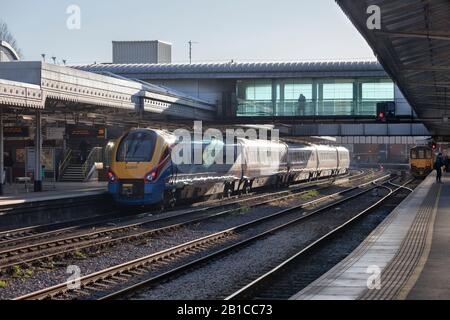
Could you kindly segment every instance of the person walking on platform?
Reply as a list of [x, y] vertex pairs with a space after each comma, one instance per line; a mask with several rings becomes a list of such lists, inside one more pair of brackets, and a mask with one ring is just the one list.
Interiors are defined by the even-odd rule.
[[434, 169], [435, 169], [437, 173], [436, 174], [436, 181], [437, 183], [441, 183], [442, 173], [442, 167], [444, 166], [444, 162], [443, 158], [442, 153], [439, 153], [439, 154], [436, 159], [434, 165]]

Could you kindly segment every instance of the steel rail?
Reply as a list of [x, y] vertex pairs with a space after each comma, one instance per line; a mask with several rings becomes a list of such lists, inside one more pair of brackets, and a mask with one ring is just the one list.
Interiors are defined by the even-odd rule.
[[[97, 217], [90, 217], [77, 220], [73, 220], [65, 222], [53, 223], [45, 225], [40, 225], [15, 229], [11, 230], [0, 231], [0, 247], [10, 246], [15, 243], [33, 240], [36, 240], [54, 235], [58, 235], [72, 231], [77, 229], [95, 227], [103, 223], [113, 223], [118, 221], [122, 221], [127, 218], [136, 219], [152, 214], [154, 212], [145, 212], [132, 216], [117, 217], [113, 219], [99, 219], [105, 216]], [[213, 206], [201, 208], [195, 208], [183, 214], [188, 214], [202, 210], [211, 210], [223, 207], [235, 205], [245, 201], [249, 201], [264, 197], [293, 192], [305, 189], [312, 186], [323, 185], [333, 182], [336, 184], [342, 184], [351, 181], [372, 176], [376, 172], [372, 171], [365, 172], [364, 170], [360, 170], [360, 173], [347, 177], [343, 176], [336, 180], [329, 179], [327, 180], [310, 182], [294, 186], [294, 188], [270, 194], [265, 194], [249, 197], [238, 198], [237, 201], [232, 201], [228, 203], [223, 203]], [[110, 216], [117, 215], [119, 212], [115, 212], [106, 216]], [[188, 209], [181, 208], [179, 211]]]
[[[118, 227], [106, 228], [106, 229], [63, 238], [54, 239], [54, 240], [0, 250], [0, 269], [7, 269], [19, 264], [29, 264], [38, 261], [52, 258], [57, 256], [64, 255], [93, 247], [111, 245], [125, 241], [137, 239], [167, 232], [192, 224], [235, 212], [241, 210], [240, 208], [234, 208], [216, 213], [203, 216], [167, 226], [120, 237], [113, 238], [112, 235], [116, 233], [126, 232], [146, 225], [152, 223], [159, 223], [165, 221], [169, 221], [184, 216], [206, 212], [224, 207], [224, 205], [220, 205], [216, 207], [208, 207], [192, 210], [175, 215], [156, 219], [152, 217], [143, 221]], [[275, 199], [271, 198], [254, 204], [249, 204], [249, 207], [254, 208], [265, 205], [274, 201], [279, 201], [306, 193], [312, 190], [296, 193], [290, 193]], [[61, 250], [49, 254], [45, 253], [31, 258], [23, 258], [28, 254], [35, 254], [45, 250], [53, 250], [61, 248]], [[251, 199], [239, 199], [239, 202], [244, 201], [251, 201], [256, 199], [275, 196], [272, 194], [255, 197]], [[321, 201], [327, 198], [320, 198], [311, 202], [313, 204]], [[236, 203], [225, 204], [225, 207], [235, 205]], [[281, 194], [286, 193], [283, 190]], [[104, 237], [108, 237], [105, 241]]]
[[411, 179], [402, 185], [397, 185], [389, 181], [388, 184], [398, 187], [394, 190], [385, 186], [389, 191], [389, 193], [381, 199], [367, 208], [321, 237], [278, 265], [255, 280], [225, 298], [225, 300], [235, 300], [248, 297], [251, 293], [257, 290], [259, 286], [263, 286], [265, 284], [270, 283], [270, 279], [276, 276], [285, 267], [292, 263], [303, 255], [309, 253], [325, 241], [329, 241], [331, 237], [342, 231], [347, 227], [363, 216], [375, 209], [399, 191], [399, 190], [404, 189], [413, 193], [413, 190], [405, 186], [409, 184], [415, 179]]
[[[43, 225], [34, 226], [2, 231], [0, 233], [0, 247], [10, 245], [11, 243], [28, 240], [34, 240], [43, 237], [50, 236], [53, 234], [59, 234], [81, 228], [95, 227], [99, 224], [106, 222], [113, 222], [121, 220], [127, 217], [119, 217], [116, 219], [106, 219], [98, 220], [99, 217], [93, 218], [83, 218], [83, 219], [67, 221], [67, 222], [54, 223]], [[240, 198], [239, 201], [234, 201], [214, 206], [207, 207], [204, 209], [215, 209], [213, 208], [229, 205], [234, 205], [240, 201], [251, 200], [260, 197], [269, 196], [267, 195], [259, 195], [253, 198]], [[284, 190], [274, 194], [285, 193], [308, 188], [310, 184], [306, 184], [291, 190]], [[137, 218], [146, 216], [155, 212], [145, 212], [130, 218]], [[196, 208], [186, 213], [190, 213], [193, 211], [204, 210]], [[330, 182], [326, 181], [321, 183], [322, 185]], [[94, 222], [85, 222], [92, 220]]]
[[[112, 278], [120, 282], [121, 280], [125, 281], [129, 276], [133, 276], [133, 269], [138, 275], [149, 271], [145, 268], [154, 263], [160, 262], [172, 257], [180, 253], [185, 253], [190, 250], [213, 243], [232, 235], [261, 223], [273, 220], [273, 219], [299, 210], [304, 208], [305, 204], [279, 211], [271, 215], [225, 230], [161, 251], [148, 256], [144, 257], [85, 276], [79, 279], [82, 286], [85, 290], [91, 288], [98, 281], [104, 281]], [[295, 218], [294, 220], [271, 229], [252, 237], [215, 252], [209, 255], [162, 274], [158, 276], [140, 283], [138, 287], [161, 278], [168, 276], [211, 258], [271, 234], [286, 227], [345, 202], [368, 192], [374, 188], [380, 187], [375, 185], [368, 189], [346, 198], [339, 200], [314, 211], [304, 216]], [[67, 286], [68, 283], [63, 283], [56, 286], [48, 288], [16, 299], [39, 299], [52, 298], [58, 294], [70, 291]], [[388, 179], [391, 175], [388, 175], [377, 179], [332, 195], [326, 196], [329, 198], [358, 189], [375, 183], [379, 181]], [[119, 291], [113, 294], [115, 296], [134, 289], [136, 285]], [[100, 287], [104, 287], [106, 283], [100, 283]], [[87, 293], [79, 290], [82, 295]], [[111, 298], [112, 294], [104, 297]], [[121, 277], [121, 273], [126, 275]]]

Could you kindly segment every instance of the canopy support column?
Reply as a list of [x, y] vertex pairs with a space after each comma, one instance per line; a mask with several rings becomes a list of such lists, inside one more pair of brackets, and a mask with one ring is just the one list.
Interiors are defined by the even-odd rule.
[[4, 194], [3, 187], [3, 183], [4, 165], [4, 144], [3, 125], [3, 111], [1, 106], [0, 108], [0, 196]]
[[41, 163], [42, 143], [42, 139], [41, 116], [41, 112], [40, 110], [36, 110], [36, 123], [35, 146], [35, 171], [34, 169], [35, 174], [34, 179], [34, 191], [37, 192], [42, 192], [42, 170]]

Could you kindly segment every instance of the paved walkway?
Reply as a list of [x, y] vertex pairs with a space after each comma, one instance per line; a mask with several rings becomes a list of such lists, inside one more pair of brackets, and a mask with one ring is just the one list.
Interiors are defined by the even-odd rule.
[[437, 210], [435, 222], [432, 230], [432, 235], [429, 252], [428, 256], [415, 284], [407, 296], [408, 299], [420, 299], [424, 300], [450, 299], [450, 208], [450, 177], [443, 177], [444, 184], [442, 185]]
[[321, 300], [330, 299], [336, 300], [343, 299], [347, 300], [364, 299], [450, 299], [450, 273], [448, 273], [450, 262], [450, 177], [444, 177], [443, 184], [435, 184], [435, 175], [433, 173], [422, 182], [420, 186], [395, 209], [383, 223], [379, 225], [359, 247], [345, 259], [320, 278], [291, 298], [299, 300], [317, 299]]
[[43, 201], [73, 197], [84, 196], [99, 194], [107, 191], [107, 182], [98, 182], [94, 181], [92, 182], [66, 182], [44, 183], [44, 191], [39, 193], [33, 192], [33, 185], [28, 183], [27, 187], [23, 184], [4, 185], [4, 189], [5, 193], [4, 196], [0, 196], [0, 206], [18, 204], [29, 202]]

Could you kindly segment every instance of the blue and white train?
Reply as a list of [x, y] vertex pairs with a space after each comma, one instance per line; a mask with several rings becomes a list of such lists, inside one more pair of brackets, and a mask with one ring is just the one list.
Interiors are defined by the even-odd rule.
[[[292, 145], [281, 142], [243, 139], [238, 137], [233, 145], [227, 145], [217, 141], [209, 141], [186, 143], [177, 143], [175, 136], [164, 131], [149, 129], [132, 129], [118, 139], [113, 151], [111, 165], [108, 173], [109, 181], [108, 191], [118, 203], [129, 205], [140, 205], [163, 204], [170, 207], [180, 200], [193, 199], [206, 196], [229, 196], [234, 194], [247, 193], [259, 188], [271, 186], [275, 188], [315, 180], [339, 176], [347, 173], [350, 165], [349, 151], [345, 148], [341, 147], [306, 145]], [[182, 163], [173, 159], [174, 147], [181, 151], [178, 157], [190, 160]]]

